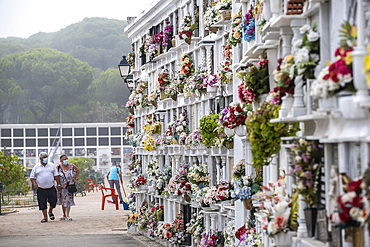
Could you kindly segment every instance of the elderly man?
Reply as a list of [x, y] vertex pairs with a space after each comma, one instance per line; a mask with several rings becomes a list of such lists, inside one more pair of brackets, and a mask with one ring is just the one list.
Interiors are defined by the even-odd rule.
[[37, 165], [33, 167], [30, 176], [31, 181], [33, 184], [36, 191], [37, 189], [37, 198], [40, 211], [41, 209], [44, 217], [41, 221], [42, 224], [48, 221], [47, 212], [47, 202], [49, 202], [49, 211], [48, 213], [51, 221], [55, 219], [54, 213], [53, 215], [53, 210], [56, 206], [57, 198], [57, 192], [54, 185], [54, 180], [56, 180], [58, 190], [61, 190], [61, 187], [59, 179], [58, 173], [54, 164], [49, 162], [48, 161], [48, 154], [42, 151], [39, 155], [40, 161]]

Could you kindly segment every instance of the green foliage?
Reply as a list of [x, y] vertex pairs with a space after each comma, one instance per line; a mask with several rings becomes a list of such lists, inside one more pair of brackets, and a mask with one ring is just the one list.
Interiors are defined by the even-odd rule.
[[6, 155], [4, 151], [0, 151], [0, 180], [2, 183], [5, 189], [10, 189], [15, 190], [22, 185], [26, 181], [25, 172], [25, 167], [20, 163], [18, 163], [18, 157], [12, 153], [7, 154]]
[[245, 71], [242, 71], [238, 73], [237, 72], [238, 79], [239, 78], [245, 83], [247, 88], [252, 89], [255, 94], [257, 99], [259, 95], [270, 92], [269, 91], [269, 79], [268, 66], [268, 62], [262, 64], [262, 66], [252, 65], [250, 63], [250, 67]]
[[83, 191], [86, 186], [88, 182], [87, 183], [87, 178], [88, 180], [90, 172], [92, 169], [94, 160], [89, 158], [83, 157], [72, 157], [74, 158], [69, 158], [69, 162], [75, 165], [79, 168], [80, 173], [79, 174], [79, 180], [77, 184], [78, 191]]
[[269, 165], [271, 156], [279, 152], [281, 147], [280, 145], [281, 137], [294, 136], [299, 129], [298, 123], [293, 124], [287, 123], [271, 123], [270, 120], [278, 117], [280, 106], [267, 102], [263, 102], [259, 109], [258, 109], [248, 118], [246, 122], [247, 130], [249, 134], [249, 139], [251, 143], [252, 155], [252, 165], [256, 168], [263, 166]]
[[216, 135], [217, 137], [216, 129], [218, 126], [218, 121], [219, 115], [217, 114], [211, 114], [207, 116], [203, 116], [200, 120], [200, 132], [202, 136], [203, 142], [209, 149], [213, 144], [215, 141]]
[[295, 192], [293, 196], [291, 202], [291, 209], [289, 219], [289, 226], [290, 230], [295, 231], [297, 230], [298, 226], [298, 212], [299, 208], [298, 197], [298, 192]]
[[82, 92], [86, 92], [88, 87], [92, 81], [92, 70], [89, 65], [78, 60], [67, 54], [51, 49], [32, 49], [26, 52], [3, 57], [0, 61], [0, 84], [10, 85], [7, 92], [13, 92], [17, 96], [16, 101], [23, 104], [23, 108], [29, 109], [33, 116], [36, 123], [43, 123], [47, 122], [49, 116], [55, 111], [59, 113], [63, 108], [77, 104], [88, 100], [87, 95]]

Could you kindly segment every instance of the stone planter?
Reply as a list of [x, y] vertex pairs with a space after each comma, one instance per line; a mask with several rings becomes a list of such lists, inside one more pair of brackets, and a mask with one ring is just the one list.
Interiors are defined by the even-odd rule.
[[224, 130], [225, 134], [230, 137], [230, 136], [234, 136], [235, 134], [235, 130], [230, 128], [225, 127]]
[[240, 125], [236, 127], [235, 130], [236, 134], [240, 137], [245, 137], [246, 135], [246, 125]]
[[296, 236], [297, 233], [295, 232], [289, 231], [287, 232], [281, 232], [273, 236], [273, 246], [280, 247], [290, 247], [292, 242], [292, 237]]

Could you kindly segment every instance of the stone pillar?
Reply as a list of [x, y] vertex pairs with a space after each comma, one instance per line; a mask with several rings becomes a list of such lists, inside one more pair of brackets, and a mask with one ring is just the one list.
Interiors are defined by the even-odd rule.
[[303, 99], [304, 95], [303, 94], [303, 83], [304, 83], [302, 75], [296, 77], [294, 83], [295, 81], [294, 96], [294, 100], [291, 111], [291, 115], [294, 117], [296, 117], [301, 116], [306, 114], [306, 110]]
[[216, 167], [217, 165], [216, 172], [216, 179], [217, 181], [216, 180], [217, 184], [219, 182], [221, 178], [220, 174], [221, 166], [221, 160], [220, 156], [215, 156], [216, 162]]
[[307, 233], [306, 222], [304, 212], [304, 208], [308, 207], [307, 206], [307, 205], [303, 200], [303, 196], [299, 194], [298, 199], [299, 206], [298, 217], [299, 226], [297, 230], [297, 237], [299, 238], [303, 238], [307, 237]]
[[280, 32], [280, 33], [282, 40], [282, 56], [283, 58], [290, 54], [291, 54], [291, 43], [293, 35], [290, 27], [281, 27]]
[[211, 220], [211, 230], [216, 230], [216, 226], [217, 222], [216, 221], [217, 213], [212, 213], [210, 214]]
[[204, 214], [205, 226], [207, 234], [210, 230], [210, 218], [209, 214], [205, 213]]
[[226, 156], [221, 156], [222, 164], [222, 179], [224, 180], [228, 180], [226, 165]]
[[212, 46], [208, 46], [210, 45], [206, 46], [206, 57], [207, 73], [209, 74], [213, 74], [212, 61], [213, 61], [212, 52]]

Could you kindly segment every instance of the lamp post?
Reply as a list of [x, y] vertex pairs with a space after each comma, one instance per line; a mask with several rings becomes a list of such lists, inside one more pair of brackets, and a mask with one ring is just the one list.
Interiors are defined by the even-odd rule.
[[127, 56], [122, 56], [122, 59], [118, 65], [118, 66], [120, 73], [121, 77], [125, 80], [129, 75], [130, 71], [130, 64], [127, 62], [126, 57]]

